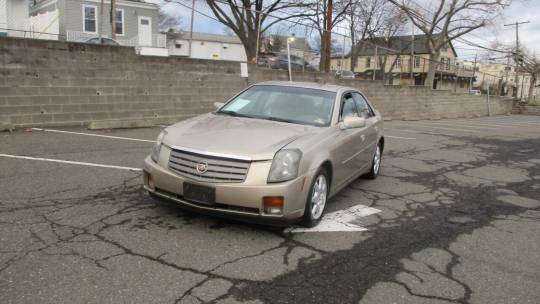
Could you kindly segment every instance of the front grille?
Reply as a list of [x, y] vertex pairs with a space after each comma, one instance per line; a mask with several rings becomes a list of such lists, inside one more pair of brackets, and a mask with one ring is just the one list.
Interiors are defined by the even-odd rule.
[[[169, 161], [169, 168], [176, 173], [198, 181], [209, 182], [232, 183], [239, 183], [244, 181], [250, 166], [250, 161], [238, 159], [205, 155], [172, 148]], [[199, 173], [197, 170], [197, 164], [207, 164], [207, 171], [203, 173]]]

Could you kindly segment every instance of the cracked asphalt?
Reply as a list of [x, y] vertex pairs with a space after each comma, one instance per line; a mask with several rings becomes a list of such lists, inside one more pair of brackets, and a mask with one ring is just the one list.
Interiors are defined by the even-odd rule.
[[[220, 219], [185, 211], [174, 204], [153, 202], [141, 188], [141, 172], [0, 157], [0, 302], [5, 303], [490, 303], [540, 303], [540, 116], [499, 116], [481, 118], [428, 121], [394, 121], [385, 123], [386, 145], [381, 175], [377, 180], [358, 179], [329, 202], [327, 212], [341, 210], [360, 204], [381, 210], [356, 221], [368, 231], [287, 233], [279, 229]], [[150, 150], [152, 143], [37, 131], [18, 131], [0, 134], [0, 153], [139, 168]], [[153, 140], [159, 132], [158, 128], [93, 132], [98, 134]], [[67, 131], [90, 132], [79, 128], [62, 128]]]

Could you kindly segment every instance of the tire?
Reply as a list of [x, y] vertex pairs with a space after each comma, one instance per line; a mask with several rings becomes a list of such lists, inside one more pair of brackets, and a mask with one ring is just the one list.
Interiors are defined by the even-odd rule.
[[[323, 216], [326, 203], [328, 199], [329, 187], [329, 183], [328, 174], [324, 168], [319, 168], [316, 172], [312, 181], [309, 192], [303, 217], [301, 222], [302, 226], [309, 227], [307, 228], [315, 227], [319, 223]], [[324, 193], [324, 197], [320, 196]], [[313, 197], [317, 195], [317, 198]]]
[[366, 176], [369, 179], [376, 179], [380, 172], [380, 168], [382, 161], [382, 147], [381, 143], [378, 143], [377, 148], [374, 154], [370, 171]]

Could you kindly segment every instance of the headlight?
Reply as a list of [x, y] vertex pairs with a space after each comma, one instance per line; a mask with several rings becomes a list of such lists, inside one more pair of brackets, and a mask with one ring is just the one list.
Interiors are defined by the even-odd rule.
[[298, 172], [300, 161], [302, 154], [300, 150], [294, 149], [289, 150], [281, 150], [276, 153], [273, 160], [268, 178], [268, 182], [270, 183], [287, 181], [295, 178], [298, 176]]
[[160, 150], [161, 148], [162, 142], [164, 138], [167, 134], [167, 132], [166, 130], [162, 130], [158, 136], [155, 144], [152, 150], [151, 157], [152, 160], [157, 163], [159, 159]]

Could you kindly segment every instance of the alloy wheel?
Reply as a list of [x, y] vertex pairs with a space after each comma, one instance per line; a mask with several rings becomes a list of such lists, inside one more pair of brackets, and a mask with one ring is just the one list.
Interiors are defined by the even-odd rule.
[[319, 175], [316, 180], [315, 185], [314, 183], [311, 199], [311, 212], [312, 218], [316, 220], [321, 217], [326, 203], [327, 197], [327, 183], [326, 179], [324, 175]]

